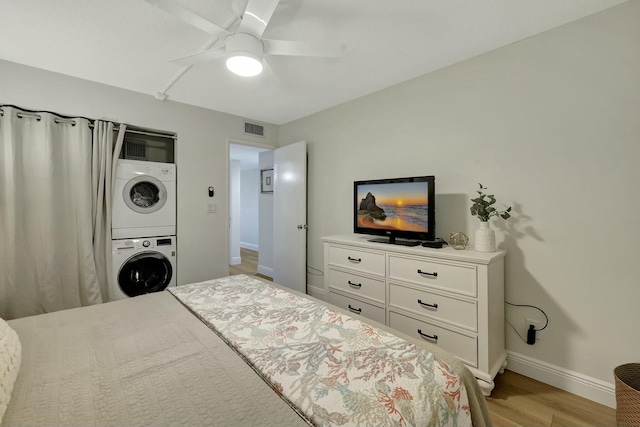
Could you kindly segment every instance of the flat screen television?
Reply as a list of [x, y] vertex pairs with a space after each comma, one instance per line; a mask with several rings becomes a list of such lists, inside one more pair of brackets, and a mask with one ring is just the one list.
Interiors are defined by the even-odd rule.
[[[386, 236], [381, 238], [369, 239], [376, 242], [416, 246], [423, 240], [435, 241], [435, 176], [416, 177], [372, 180], [354, 182], [354, 232], [361, 234]], [[411, 240], [396, 240], [396, 238], [407, 239]]]

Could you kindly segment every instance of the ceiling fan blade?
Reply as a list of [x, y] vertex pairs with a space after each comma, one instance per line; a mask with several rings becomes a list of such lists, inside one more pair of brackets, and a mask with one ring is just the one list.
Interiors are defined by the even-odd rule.
[[185, 56], [173, 59], [169, 62], [182, 66], [186, 66], [195, 65], [211, 61], [216, 59], [223, 58], [225, 55], [224, 42], [218, 42], [210, 49]]
[[269, 87], [276, 86], [281, 87], [283, 86], [282, 81], [273, 69], [269, 61], [265, 59], [263, 62], [263, 80], [266, 86]]
[[229, 32], [197, 14], [176, 3], [172, 0], [144, 0], [144, 1], [161, 9], [168, 13], [173, 15], [199, 29], [215, 36], [219, 38], [223, 38], [227, 36]]
[[340, 44], [316, 42], [305, 42], [281, 40], [262, 40], [264, 45], [264, 53], [272, 55], [301, 56], [334, 57], [338, 57], [342, 56], [345, 48], [345, 44]]
[[249, 0], [242, 19], [238, 32], [245, 33], [255, 36], [257, 38], [261, 38], [280, 0]]

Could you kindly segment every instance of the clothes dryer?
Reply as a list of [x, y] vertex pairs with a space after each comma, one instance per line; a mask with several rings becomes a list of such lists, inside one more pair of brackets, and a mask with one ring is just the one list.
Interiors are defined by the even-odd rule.
[[163, 291], [168, 287], [176, 285], [176, 236], [163, 236], [159, 237], [130, 239], [118, 239], [112, 241], [112, 282], [110, 286], [110, 300], [124, 299], [148, 293]]
[[147, 237], [176, 234], [176, 171], [175, 164], [119, 159], [116, 166], [112, 215], [112, 239]]

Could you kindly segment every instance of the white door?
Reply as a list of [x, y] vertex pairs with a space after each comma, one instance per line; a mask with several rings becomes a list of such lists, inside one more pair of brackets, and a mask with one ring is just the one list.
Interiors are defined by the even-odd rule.
[[307, 228], [306, 221], [307, 159], [306, 142], [303, 141], [274, 150], [274, 214], [273, 239], [274, 243], [273, 252], [273, 280], [277, 283], [306, 294], [306, 244]]

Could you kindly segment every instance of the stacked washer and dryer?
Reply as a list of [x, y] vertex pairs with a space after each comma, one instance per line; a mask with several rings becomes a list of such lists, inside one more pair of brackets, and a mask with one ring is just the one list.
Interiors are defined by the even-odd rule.
[[123, 299], [148, 293], [161, 291], [176, 284], [176, 164], [124, 159], [118, 159], [116, 169], [112, 216], [112, 270], [111, 299]]

